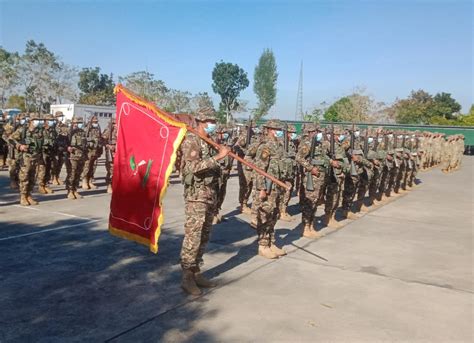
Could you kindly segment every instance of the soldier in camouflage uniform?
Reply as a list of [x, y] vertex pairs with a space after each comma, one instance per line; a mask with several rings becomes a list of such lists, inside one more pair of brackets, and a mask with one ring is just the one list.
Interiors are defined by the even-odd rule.
[[[281, 173], [281, 180], [285, 182], [291, 188], [284, 191], [280, 205], [280, 219], [284, 221], [291, 221], [292, 217], [287, 213], [287, 208], [294, 188], [296, 173], [296, 168], [297, 166], [295, 161], [296, 153], [296, 147], [294, 144], [294, 140], [297, 138], [295, 125], [288, 125], [286, 132], [288, 144], [288, 151], [285, 151], [285, 157], [282, 163], [284, 168], [280, 171]], [[280, 142], [284, 142], [284, 140], [280, 140]]]
[[[347, 139], [343, 129], [338, 127], [334, 127], [334, 156], [330, 156], [330, 164], [331, 166], [328, 173], [326, 191], [324, 224], [329, 227], [336, 229], [343, 227], [335, 218], [337, 208], [338, 208], [343, 191], [345, 176], [349, 171], [349, 162], [346, 156], [344, 145], [345, 146]], [[332, 136], [331, 138], [332, 133], [326, 132], [326, 140], [329, 141], [329, 145], [330, 147]]]
[[[212, 156], [211, 148], [195, 134], [188, 132], [181, 146], [183, 161], [182, 178], [184, 185], [185, 213], [185, 234], [182, 247], [180, 261], [183, 272], [182, 287], [187, 293], [198, 296], [202, 292], [198, 287], [213, 287], [216, 285], [205, 278], [200, 272], [200, 266], [203, 262], [202, 258], [209, 239], [212, 223], [216, 210], [221, 172], [219, 161], [225, 158], [230, 150], [223, 145], [216, 156]], [[196, 116], [197, 130], [203, 135], [210, 135], [216, 130], [215, 111], [211, 108], [200, 108]]]
[[393, 188], [394, 193], [398, 195], [405, 192], [402, 188], [406, 173], [406, 169], [405, 148], [404, 149], [405, 134], [402, 132], [397, 132], [397, 146], [395, 149], [395, 162], [397, 169], [397, 173], [395, 178], [395, 182]]
[[[353, 134], [354, 140], [354, 149], [352, 152], [349, 145], [347, 148], [346, 153], [351, 164], [350, 169], [345, 178], [344, 191], [343, 189], [342, 213], [343, 217], [354, 220], [359, 218], [355, 212], [359, 211], [359, 206], [354, 206], [354, 199], [359, 189], [359, 185], [364, 174], [367, 161], [364, 156], [363, 151], [363, 146], [360, 139], [360, 130], [356, 127]], [[356, 205], [362, 205], [359, 197]]]
[[87, 126], [86, 131], [87, 147], [83, 171], [82, 176], [82, 189], [96, 189], [97, 187], [92, 183], [94, 176], [95, 168], [97, 160], [102, 153], [102, 147], [101, 130], [96, 116], [92, 116]]
[[24, 114], [18, 114], [14, 119], [12, 116], [8, 116], [8, 112], [6, 112], [8, 120], [5, 125], [3, 130], [2, 137], [3, 141], [7, 142], [7, 154], [6, 163], [8, 167], [9, 174], [10, 180], [10, 189], [18, 189], [19, 168], [18, 161], [19, 153], [16, 149], [15, 145], [9, 142], [9, 137], [21, 126], [26, 125], [26, 119]]
[[33, 189], [36, 178], [36, 172], [39, 159], [41, 158], [43, 141], [44, 141], [42, 128], [43, 120], [36, 114], [31, 114], [31, 120], [27, 126], [21, 126], [10, 135], [9, 141], [19, 153], [19, 163], [20, 169], [19, 174], [20, 204], [23, 206], [36, 205], [39, 203], [31, 197]]
[[[237, 161], [237, 166], [239, 181], [239, 200], [241, 213], [251, 214], [251, 211], [248, 205], [248, 201], [252, 192], [253, 184], [253, 171], [248, 167]], [[245, 128], [238, 137], [235, 147], [236, 154], [241, 157], [251, 162], [255, 154], [256, 150], [257, 138], [252, 127], [250, 127], [250, 134], [251, 138], [249, 143], [248, 140], [248, 130], [251, 123], [248, 123]], [[251, 151], [249, 152], [249, 147], [253, 144]], [[250, 153], [248, 156], [247, 153]]]
[[381, 166], [376, 149], [378, 149], [378, 144], [376, 130], [366, 130], [367, 137], [364, 138], [367, 139], [367, 153], [366, 158], [370, 165], [366, 169], [366, 173], [368, 177], [366, 183], [363, 197], [368, 190], [369, 195], [368, 204], [365, 204], [363, 200], [360, 209], [361, 212], [369, 212], [369, 206], [373, 205], [376, 198], [376, 194], [380, 183], [381, 170]]
[[[216, 215], [214, 216], [213, 223], [214, 224], [220, 223], [222, 221], [222, 217], [219, 213], [221, 209], [226, 195], [227, 185], [228, 179], [229, 179], [233, 164], [233, 158], [228, 155], [218, 162], [221, 168], [221, 177], [219, 181], [219, 189], [217, 202], [216, 207]], [[231, 150], [232, 143], [230, 131], [226, 126], [220, 125], [217, 130], [216, 137], [216, 142], [227, 147]]]
[[108, 128], [104, 131], [102, 136], [105, 147], [105, 165], [107, 173], [106, 178], [107, 192], [112, 194], [113, 163], [114, 159], [117, 140], [117, 125], [115, 119], [111, 119]]
[[[251, 226], [256, 229], [258, 236], [258, 254], [263, 257], [273, 259], [286, 254], [286, 252], [275, 245], [275, 241], [274, 228], [278, 219], [281, 198], [283, 190], [272, 182], [259, 174], [255, 174], [255, 187], [254, 198], [252, 204]], [[269, 120], [264, 125], [265, 129], [265, 136], [258, 148], [255, 159], [255, 165], [269, 174], [279, 179], [281, 178], [280, 172], [281, 162], [284, 156], [284, 152], [278, 139], [283, 137], [283, 123], [278, 120]]]
[[77, 191], [77, 189], [83, 169], [88, 150], [87, 145], [88, 144], [86, 134], [84, 127], [83, 118], [79, 117], [77, 118], [73, 118], [71, 129], [69, 144], [67, 149], [69, 153], [70, 170], [68, 172], [66, 180], [67, 198], [73, 200], [83, 198]]
[[321, 234], [314, 229], [314, 221], [319, 201], [324, 194], [327, 181], [328, 171], [330, 164], [330, 160], [327, 154], [329, 149], [329, 145], [328, 141], [324, 139], [322, 131], [313, 124], [307, 124], [305, 128], [308, 134], [301, 142], [296, 157], [296, 161], [303, 169], [302, 186], [300, 192], [301, 205], [302, 215], [303, 237], [314, 239], [321, 237]]
[[65, 163], [66, 166], [67, 174], [70, 174], [70, 163], [68, 153], [68, 148], [70, 137], [69, 138], [70, 130], [70, 126], [66, 123], [64, 119], [64, 114], [60, 111], [55, 112], [56, 125], [55, 127], [56, 131], [55, 152], [53, 155], [52, 160], [52, 168], [51, 172], [52, 176], [52, 181], [53, 185], [62, 185], [63, 183], [60, 179], [60, 175], [62, 167]]
[[39, 188], [38, 189], [40, 194], [50, 194], [54, 193], [52, 189], [47, 186], [51, 178], [52, 160], [56, 153], [56, 138], [57, 134], [55, 126], [55, 121], [53, 115], [48, 115], [44, 117], [43, 140], [43, 150], [40, 158], [38, 162], [38, 169], [37, 174], [38, 184]]
[[4, 127], [7, 122], [6, 118], [9, 115], [5, 115], [5, 117], [3, 113], [1, 114], [0, 115], [0, 170], [2, 170], [7, 166], [6, 161], [7, 156], [8, 152], [8, 147], [7, 142], [3, 139]]

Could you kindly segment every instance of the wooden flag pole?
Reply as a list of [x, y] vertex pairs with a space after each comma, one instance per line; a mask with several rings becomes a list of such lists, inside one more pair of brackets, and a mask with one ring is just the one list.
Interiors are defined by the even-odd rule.
[[[259, 174], [269, 179], [276, 184], [281, 187], [290, 191], [291, 187], [277, 178], [269, 174], [265, 171], [258, 167], [252, 163], [245, 160], [233, 152], [229, 152], [229, 156], [240, 162], [245, 165], [252, 169]], [[184, 124], [172, 117], [171, 117], [169, 113], [159, 108], [154, 104], [143, 98], [137, 95], [133, 92], [123, 86], [123, 85], [119, 84], [115, 87], [115, 93], [119, 90], [123, 91], [126, 95], [128, 93], [132, 97], [139, 100], [142, 105], [160, 113], [168, 118], [172, 121], [177, 122]], [[221, 145], [211, 139], [207, 136], [202, 134], [197, 130], [185, 124], [187, 130], [198, 136], [198, 137], [217, 150], [221, 149]]]

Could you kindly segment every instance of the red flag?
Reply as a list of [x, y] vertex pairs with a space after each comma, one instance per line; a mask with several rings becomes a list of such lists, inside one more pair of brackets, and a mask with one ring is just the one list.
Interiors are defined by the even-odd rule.
[[186, 133], [186, 125], [173, 119], [164, 111], [137, 96], [119, 84], [115, 89], [117, 96], [116, 108], [118, 129], [116, 150], [114, 158], [113, 191], [110, 208], [109, 225], [109, 230], [111, 234], [138, 242], [148, 246], [155, 254], [158, 250], [158, 241], [163, 221], [162, 201], [165, 194], [169, 179], [176, 157], [176, 152]]

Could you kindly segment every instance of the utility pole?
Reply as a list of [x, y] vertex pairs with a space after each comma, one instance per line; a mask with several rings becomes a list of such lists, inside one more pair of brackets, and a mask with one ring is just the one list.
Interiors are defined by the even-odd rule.
[[295, 120], [299, 120], [302, 121], [303, 119], [303, 61], [301, 61], [300, 73], [299, 78], [298, 88], [297, 97], [296, 109], [295, 116]]

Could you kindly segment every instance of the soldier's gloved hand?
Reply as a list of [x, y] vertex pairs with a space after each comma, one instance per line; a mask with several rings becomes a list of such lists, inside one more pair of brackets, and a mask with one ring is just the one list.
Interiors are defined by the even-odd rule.
[[267, 198], [267, 194], [265, 190], [260, 190], [259, 195], [259, 199], [263, 201], [264, 200]]
[[224, 158], [229, 154], [230, 150], [228, 147], [224, 146], [220, 146], [218, 153], [214, 158], [218, 161]]
[[339, 162], [336, 160], [331, 160], [331, 161], [330, 163], [333, 168], [339, 168], [340, 166]]
[[311, 171], [311, 173], [312, 175], [317, 177], [318, 175], [319, 177], [319, 168], [317, 167], [313, 167]]

